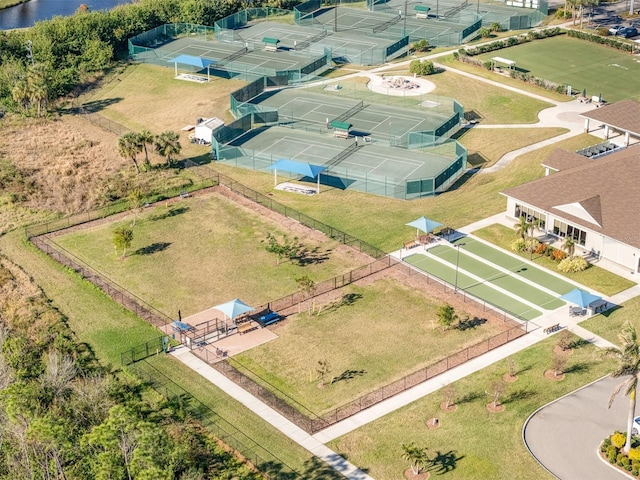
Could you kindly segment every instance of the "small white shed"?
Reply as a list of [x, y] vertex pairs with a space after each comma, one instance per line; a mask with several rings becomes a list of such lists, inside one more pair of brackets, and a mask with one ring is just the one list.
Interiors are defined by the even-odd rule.
[[207, 143], [211, 143], [212, 137], [212, 132], [224, 124], [224, 122], [216, 117], [210, 118], [198, 118], [195, 128], [195, 139], [202, 142]]

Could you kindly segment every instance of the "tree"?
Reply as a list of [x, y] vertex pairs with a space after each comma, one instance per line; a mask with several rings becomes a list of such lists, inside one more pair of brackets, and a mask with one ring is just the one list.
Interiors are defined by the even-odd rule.
[[154, 142], [154, 136], [151, 132], [147, 130], [143, 130], [137, 134], [138, 144], [143, 148], [145, 155], [145, 160], [144, 164], [146, 169], [149, 170], [150, 168], [150, 163], [148, 155], [147, 145], [152, 145]]
[[503, 30], [501, 25], [500, 22], [494, 22], [490, 24], [489, 28], [491, 32], [502, 32]]
[[490, 38], [492, 33], [489, 27], [483, 27], [478, 30], [478, 34], [483, 38]]
[[525, 215], [520, 215], [518, 223], [514, 224], [514, 228], [516, 232], [516, 235], [521, 236], [522, 240], [526, 242], [529, 230], [530, 230], [531, 226], [530, 222], [527, 219]]
[[266, 247], [267, 252], [276, 254], [277, 258], [276, 265], [278, 265], [282, 259], [287, 258], [290, 260], [297, 257], [300, 247], [298, 241], [298, 237], [294, 237], [291, 241], [285, 234], [280, 242], [277, 237], [267, 232], [267, 243]]
[[428, 455], [426, 447], [417, 447], [414, 442], [407, 444], [402, 444], [402, 459], [407, 461], [410, 463], [410, 467], [414, 475], [418, 475], [427, 465], [429, 461]]
[[424, 52], [428, 50], [429, 46], [429, 42], [425, 39], [421, 39], [414, 43], [412, 47], [414, 51], [419, 52]]
[[632, 431], [635, 413], [635, 408], [638, 380], [640, 377], [640, 348], [635, 327], [627, 321], [622, 327], [619, 337], [621, 348], [609, 347], [601, 351], [602, 356], [613, 358], [618, 361], [618, 366], [610, 375], [615, 378], [628, 376], [625, 380], [617, 385], [612, 394], [609, 400], [608, 407], [610, 408], [617, 394], [623, 389], [625, 393], [629, 398], [629, 402], [627, 422], [627, 439], [624, 448], [624, 452], [628, 453], [631, 446]]
[[494, 409], [498, 407], [499, 403], [499, 399], [504, 392], [506, 385], [501, 379], [493, 381], [488, 392], [484, 392], [492, 398], [491, 404]]
[[158, 154], [167, 159], [167, 166], [171, 168], [173, 160], [172, 156], [180, 153], [182, 147], [179, 142], [179, 134], [173, 131], [165, 131], [155, 137], [155, 143], [154, 141], [155, 148]]
[[133, 239], [133, 229], [126, 227], [119, 227], [114, 230], [112, 239], [117, 255], [120, 250], [122, 252], [121, 256], [122, 260], [126, 255], [127, 249], [131, 246]]
[[323, 386], [325, 385], [325, 380], [324, 382], [325, 377], [330, 371], [330, 365], [328, 361], [329, 360], [323, 359], [318, 361], [318, 364], [316, 368], [316, 371], [320, 377], [321, 383], [320, 385]]
[[570, 260], [573, 260], [573, 256], [575, 253], [575, 247], [576, 243], [574, 239], [571, 237], [565, 237], [565, 240], [563, 244], [562, 249], [566, 251], [570, 258]]
[[141, 189], [134, 189], [129, 192], [127, 197], [128, 203], [134, 214], [134, 218], [131, 227], [134, 228], [136, 224], [137, 216], [144, 204], [144, 199], [145, 197]]
[[423, 76], [430, 75], [436, 72], [436, 69], [432, 61], [426, 60], [422, 61], [418, 60], [413, 60], [410, 64], [410, 72], [418, 75]]
[[563, 375], [565, 367], [567, 362], [566, 357], [562, 353], [558, 353], [554, 352], [552, 359], [552, 368], [554, 373], [554, 377], [558, 377]]
[[[314, 293], [316, 288], [316, 284], [311, 278], [306, 275], [295, 279], [297, 285], [303, 292], [306, 301], [310, 300]], [[311, 314], [313, 310], [313, 304], [310, 302], [308, 302], [308, 313]]]
[[456, 390], [453, 384], [446, 384], [442, 389], [443, 401], [445, 410], [448, 410], [450, 406], [454, 404], [456, 395]]
[[558, 337], [556, 345], [563, 351], [571, 349], [573, 344], [573, 338], [571, 332], [565, 329], [561, 331], [558, 335]]
[[139, 143], [137, 134], [133, 132], [128, 132], [120, 137], [118, 141], [118, 147], [119, 153], [121, 157], [130, 159], [133, 163], [136, 170], [136, 173], [140, 173], [140, 169], [137, 160], [137, 154], [141, 152], [142, 148]]
[[453, 306], [449, 305], [444, 306], [440, 307], [437, 313], [438, 319], [443, 328], [443, 331], [450, 328], [453, 324], [458, 318], [457, 314], [456, 314]]

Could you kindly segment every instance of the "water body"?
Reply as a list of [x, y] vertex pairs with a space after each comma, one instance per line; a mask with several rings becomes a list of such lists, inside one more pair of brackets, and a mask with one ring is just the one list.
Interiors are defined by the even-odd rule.
[[0, 10], [0, 30], [31, 27], [38, 21], [51, 19], [55, 16], [66, 16], [71, 15], [77, 11], [81, 4], [87, 5], [91, 11], [108, 10], [120, 4], [131, 3], [131, 0], [31, 0], [27, 2], [7, 9]]

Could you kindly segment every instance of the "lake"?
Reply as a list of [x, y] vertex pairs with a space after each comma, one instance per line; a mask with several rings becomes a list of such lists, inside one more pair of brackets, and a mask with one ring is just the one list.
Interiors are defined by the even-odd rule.
[[81, 4], [86, 4], [91, 11], [108, 10], [120, 4], [131, 3], [131, 0], [31, 0], [26, 3], [9, 8], [0, 10], [0, 30], [29, 27], [38, 21], [50, 19], [55, 16], [66, 16], [71, 15], [77, 11]]

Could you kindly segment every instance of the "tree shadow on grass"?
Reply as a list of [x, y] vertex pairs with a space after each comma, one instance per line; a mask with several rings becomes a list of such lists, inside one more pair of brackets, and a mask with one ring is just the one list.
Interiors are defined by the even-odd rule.
[[472, 402], [480, 398], [484, 398], [484, 394], [477, 392], [470, 392], [459, 398], [456, 402], [457, 405], [459, 405]]
[[89, 102], [83, 104], [82, 107], [84, 110], [90, 113], [95, 113], [100, 111], [123, 100], [123, 98], [119, 97], [103, 99]]
[[339, 308], [345, 306], [352, 306], [355, 302], [363, 297], [363, 295], [358, 293], [349, 293], [343, 295], [340, 299], [329, 304], [321, 309], [321, 313], [327, 313], [336, 311]]
[[432, 471], [438, 475], [442, 475], [456, 469], [457, 465], [460, 460], [464, 459], [464, 456], [457, 456], [455, 451], [449, 451], [444, 453], [436, 450], [436, 455], [430, 462], [428, 469], [430, 471]]
[[591, 368], [591, 367], [592, 366], [585, 362], [578, 362], [563, 370], [565, 374], [576, 373], [584, 373], [588, 372]]
[[330, 383], [333, 384], [337, 383], [340, 381], [347, 381], [352, 379], [358, 376], [362, 376], [368, 373], [364, 370], [352, 370], [348, 369], [339, 375], [340, 376], [333, 377]]
[[483, 318], [474, 317], [471, 319], [467, 318], [463, 320], [460, 320], [456, 328], [458, 330], [463, 331], [471, 329], [475, 329], [477, 327], [482, 325], [488, 321]]
[[171, 244], [166, 242], [157, 242], [152, 244], [138, 249], [131, 254], [135, 255], [149, 255], [166, 250]]
[[536, 396], [537, 392], [533, 390], [525, 389], [527, 388], [523, 388], [512, 392], [500, 403], [507, 404], [512, 403], [518, 401], [529, 399]]
[[583, 338], [579, 338], [571, 343], [570, 348], [575, 349], [590, 345], [593, 343], [588, 340]]
[[168, 209], [166, 212], [150, 216], [149, 219], [151, 221], [158, 221], [177, 216], [178, 215], [183, 214], [189, 211], [189, 207], [182, 206], [180, 207]]
[[329, 259], [329, 254], [331, 251], [331, 249], [321, 251], [319, 246], [312, 249], [303, 246], [298, 252], [295, 258], [296, 263], [300, 266], [304, 266], [312, 264], [320, 264]]

